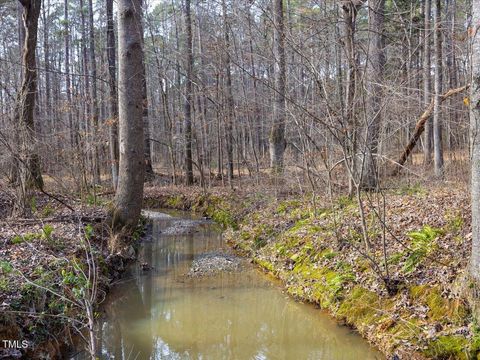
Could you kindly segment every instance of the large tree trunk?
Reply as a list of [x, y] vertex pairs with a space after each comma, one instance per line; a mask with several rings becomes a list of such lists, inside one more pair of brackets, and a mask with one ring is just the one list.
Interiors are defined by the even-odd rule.
[[[430, 36], [431, 28], [430, 24], [431, 10], [431, 0], [424, 0], [424, 20], [423, 63], [423, 100], [425, 108], [430, 104], [432, 96], [431, 75], [431, 55]], [[431, 156], [432, 152], [433, 136], [433, 129], [431, 121], [427, 121], [425, 125], [426, 129], [424, 139], [424, 162], [426, 166], [430, 165], [432, 160]]]
[[92, 123], [92, 138], [93, 142], [92, 147], [93, 152], [92, 157], [92, 162], [93, 178], [94, 184], [100, 184], [99, 145], [100, 140], [97, 136], [99, 131], [98, 127], [99, 109], [97, 95], [97, 81], [96, 83], [97, 73], [95, 51], [94, 17], [93, 10], [93, 0], [88, 0], [89, 16], [89, 49], [91, 70], [90, 73], [92, 81], [91, 88]]
[[[90, 106], [91, 100], [90, 80], [89, 71], [89, 63], [87, 47], [87, 39], [86, 23], [84, 7], [84, 0], [79, 0], [80, 16], [80, 29], [81, 41], [79, 52], [81, 51], [81, 61], [83, 76], [81, 83], [83, 87], [83, 94], [84, 98], [81, 105], [82, 107], [83, 123], [79, 124], [79, 129], [83, 134], [85, 141], [81, 143], [85, 143], [85, 151], [83, 155], [84, 159], [82, 159], [83, 165], [82, 167], [86, 170], [89, 164], [91, 164], [91, 154], [89, 151], [93, 145], [93, 131], [91, 128], [91, 124], [90, 120], [91, 110]], [[83, 173], [85, 174], [83, 182], [86, 188], [88, 183], [87, 174], [87, 170]]]
[[[149, 111], [148, 94], [146, 74], [146, 67], [144, 67], [144, 75], [143, 98], [143, 111], [144, 133], [144, 151], [145, 173], [147, 178], [153, 178], [154, 174], [152, 163], [152, 149], [151, 145], [150, 124]], [[144, 39], [142, 36], [143, 46], [144, 44]]]
[[285, 102], [286, 88], [286, 70], [285, 47], [284, 15], [283, 0], [273, 0], [274, 36], [274, 55], [275, 59], [274, 70], [275, 87], [274, 91], [273, 114], [273, 122], [269, 138], [270, 164], [271, 168], [274, 173], [279, 173], [283, 172], [284, 162], [284, 152], [286, 147], [285, 134], [286, 106]]
[[378, 179], [377, 158], [379, 133], [382, 120], [382, 101], [383, 97], [382, 92], [383, 76], [383, 72], [385, 64], [385, 54], [384, 50], [385, 46], [383, 33], [384, 29], [384, 14], [385, 0], [375, 0], [370, 3], [369, 10], [369, 34], [370, 38], [369, 47], [369, 56], [367, 66], [367, 87], [368, 91], [366, 124], [367, 122], [364, 167], [361, 188], [370, 190], [378, 188]]
[[73, 123], [73, 109], [70, 108], [72, 104], [71, 84], [70, 71], [70, 32], [68, 4], [68, 0], [64, 0], [64, 42], [65, 56], [64, 60], [65, 72], [65, 86], [67, 102], [67, 113], [68, 123], [70, 134], [70, 144], [72, 148], [76, 145], [78, 145], [77, 138], [77, 133]]
[[[446, 68], [446, 75], [448, 75], [448, 80], [444, 82], [447, 83], [450, 88], [457, 87], [457, 69], [455, 53], [455, 44], [454, 40], [456, 17], [456, 0], [445, 0], [445, 43], [444, 41], [445, 47], [444, 56], [446, 60], [445, 64]], [[454, 98], [448, 100], [447, 113], [446, 130], [446, 142], [448, 151], [452, 150], [454, 134], [454, 129], [457, 127], [459, 110]]]
[[44, 27], [43, 34], [44, 61], [45, 71], [45, 114], [48, 122], [50, 122], [50, 131], [54, 132], [56, 125], [52, 115], [51, 87], [52, 89], [50, 74], [50, 59], [49, 28], [50, 18], [49, 9], [50, 5], [48, 0], [47, 5], [43, 7], [42, 11], [43, 27]]
[[222, 0], [223, 24], [224, 37], [225, 55], [224, 65], [225, 67], [226, 102], [225, 127], [227, 158], [227, 175], [230, 186], [232, 185], [233, 173], [234, 168], [233, 159], [233, 131], [234, 109], [234, 100], [232, 87], [231, 64], [231, 55], [228, 17], [227, 12], [226, 0]]
[[109, 133], [109, 147], [113, 188], [114, 187], [116, 189], [118, 181], [118, 163], [119, 159], [118, 140], [118, 112], [116, 74], [116, 51], [113, 14], [113, 0], [106, 0], [107, 30], [107, 52], [109, 76], [109, 106], [110, 110]]
[[185, 28], [186, 34], [185, 41], [186, 63], [186, 97], [184, 105], [184, 112], [185, 150], [185, 181], [186, 185], [192, 185], [194, 181], [193, 172], [192, 145], [192, 116], [193, 94], [193, 83], [192, 85], [193, 67], [192, 30], [191, 17], [191, 4], [190, 0], [185, 0]]
[[479, 29], [480, 25], [480, 0], [474, 0], [472, 3], [473, 10], [472, 15], [472, 34], [474, 37], [472, 43], [472, 61], [471, 68], [473, 69], [471, 89], [470, 102], [471, 106], [470, 111], [471, 130], [470, 128], [472, 152], [471, 157], [471, 189], [472, 211], [472, 250], [470, 264], [470, 274], [478, 281], [480, 281], [480, 33]]
[[118, 184], [115, 199], [115, 207], [113, 217], [113, 227], [118, 229], [124, 226], [132, 228], [137, 225], [142, 207], [143, 197], [143, 188], [145, 172], [144, 156], [143, 110], [144, 58], [143, 48], [142, 11], [142, 0], [118, 0], [118, 30], [119, 64], [118, 98], [119, 110], [119, 144], [120, 151]]
[[344, 43], [346, 55], [347, 70], [344, 107], [345, 108], [344, 115], [343, 126], [345, 130], [342, 141], [342, 145], [346, 161], [347, 174], [349, 178], [349, 194], [353, 194], [354, 184], [358, 179], [358, 175], [361, 169], [357, 160], [358, 142], [358, 116], [356, 108], [357, 99], [358, 75], [358, 68], [357, 64], [358, 60], [356, 42], [355, 44], [356, 24], [357, 13], [363, 4], [364, 0], [357, 0], [355, 1], [342, 1], [344, 37]]
[[443, 156], [442, 135], [441, 112], [440, 102], [443, 82], [442, 67], [442, 37], [441, 14], [441, 0], [434, 0], [434, 23], [435, 27], [434, 36], [435, 66], [434, 88], [435, 92], [435, 99], [433, 113], [433, 125], [434, 159], [435, 176], [439, 178], [443, 177]]
[[14, 210], [17, 215], [22, 215], [29, 212], [30, 207], [29, 196], [31, 189], [36, 188], [43, 189], [43, 181], [40, 169], [40, 161], [38, 156], [35, 152], [35, 130], [34, 117], [35, 103], [37, 92], [37, 69], [35, 51], [36, 53], [38, 22], [41, 6], [41, 0], [19, 0], [23, 8], [24, 41], [22, 55], [22, 83], [21, 88], [18, 94], [15, 115], [16, 120], [18, 124], [20, 137], [16, 166], [17, 175], [16, 178], [16, 193], [17, 197]]

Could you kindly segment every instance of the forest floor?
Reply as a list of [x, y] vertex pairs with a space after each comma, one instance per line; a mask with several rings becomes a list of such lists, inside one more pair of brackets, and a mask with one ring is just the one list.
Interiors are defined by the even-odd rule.
[[107, 212], [104, 205], [57, 195], [60, 200], [72, 207], [74, 211], [67, 208], [57, 201], [42, 193], [35, 193], [31, 206], [32, 213], [28, 218], [6, 217], [12, 205], [8, 187], [0, 188], [0, 339], [26, 341], [27, 343], [12, 349], [6, 349], [0, 346], [0, 358], [54, 359], [61, 358], [70, 347], [72, 339], [79, 339], [79, 330], [84, 331], [87, 323], [84, 300], [89, 299], [92, 294], [89, 277], [96, 267], [98, 289], [93, 296], [94, 307], [102, 302], [112, 282], [120, 276], [129, 261], [135, 258], [134, 241], [121, 251], [112, 255], [109, 250], [109, 242], [112, 238], [111, 232], [105, 222]]
[[[281, 279], [287, 292], [298, 300], [313, 303], [329, 311], [338, 321], [355, 328], [363, 336], [387, 355], [396, 355], [398, 359], [473, 359], [480, 353], [480, 329], [476, 324], [463, 290], [470, 285], [465, 274], [471, 247], [470, 201], [467, 187], [457, 183], [429, 186], [411, 185], [385, 191], [384, 197], [362, 194], [365, 226], [363, 227], [357, 200], [343, 196], [303, 195], [293, 189], [262, 186], [262, 191], [253, 185], [237, 187], [233, 190], [218, 186], [205, 191], [199, 187], [161, 186], [151, 183], [145, 190], [145, 208], [171, 208], [199, 212], [225, 226], [225, 237], [238, 253], [250, 259], [263, 269]], [[78, 318], [84, 309], [69, 304], [65, 299], [76, 300], [82, 296], [83, 279], [78, 264], [86, 262], [87, 254], [93, 254], [100, 274], [97, 303], [101, 301], [113, 280], [119, 276], [127, 260], [135, 256], [134, 241], [116, 256], [109, 255], [109, 239], [113, 238], [104, 222], [109, 198], [98, 202], [63, 199], [75, 209], [74, 213], [43, 194], [36, 194], [32, 207], [32, 217], [28, 219], [8, 218], [4, 216], [11, 204], [7, 189], [0, 187], [0, 315], [0, 337], [4, 339], [26, 339], [35, 343], [35, 354], [59, 354], [63, 340], [75, 334], [70, 320]], [[362, 227], [366, 229], [371, 249], [366, 252]], [[15, 354], [36, 358], [26, 350]]]
[[[398, 359], [476, 359], [480, 352], [480, 329], [474, 322], [465, 289], [471, 286], [465, 274], [471, 248], [470, 211], [469, 193], [466, 186], [451, 183], [425, 188], [420, 185], [407, 186], [385, 192], [385, 198], [363, 195], [366, 228], [371, 250], [365, 251], [361, 217], [357, 200], [342, 196], [328, 200], [318, 195], [313, 208], [312, 195], [304, 196], [293, 191], [258, 191], [253, 188], [230, 190], [216, 188], [205, 193], [200, 188], [164, 187], [148, 187], [145, 192], [146, 206], [161, 208], [167, 207], [200, 212], [225, 226], [227, 239], [238, 252], [248, 257], [266, 271], [281, 279], [288, 293], [300, 301], [311, 302], [327, 310], [339, 321], [354, 328], [371, 343], [389, 356], [394, 356]], [[387, 288], [385, 278], [390, 278]]]

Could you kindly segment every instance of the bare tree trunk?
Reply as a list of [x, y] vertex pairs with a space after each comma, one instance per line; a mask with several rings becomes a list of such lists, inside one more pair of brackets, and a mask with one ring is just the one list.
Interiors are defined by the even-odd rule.
[[[444, 30], [445, 38], [445, 52], [444, 56], [446, 60], [445, 64], [446, 66], [446, 72], [448, 76], [448, 81], [445, 81], [451, 89], [457, 86], [457, 72], [455, 54], [455, 46], [454, 42], [455, 24], [456, 0], [445, 0], [445, 32]], [[447, 139], [447, 146], [448, 152], [452, 150], [453, 129], [457, 123], [458, 119], [457, 112], [458, 114], [457, 102], [452, 97], [448, 102], [448, 119], [446, 122], [447, 129], [446, 133]]]
[[95, 44], [94, 23], [93, 4], [93, 0], [88, 0], [89, 14], [89, 49], [91, 70], [90, 72], [92, 81], [90, 91], [91, 89], [92, 123], [92, 138], [93, 142], [92, 146], [93, 154], [92, 153], [93, 179], [95, 184], [100, 184], [99, 145], [99, 139], [97, 138], [98, 130], [99, 109], [97, 95], [97, 84], [96, 80], [97, 76], [96, 60], [95, 55]]
[[[431, 0], [424, 0], [424, 14], [425, 20], [424, 20], [423, 59], [423, 100], [425, 108], [430, 104], [432, 96], [431, 75], [431, 47], [430, 45], [431, 23], [430, 19], [431, 15]], [[431, 156], [432, 152], [433, 136], [433, 129], [431, 121], [427, 121], [425, 125], [424, 148], [424, 163], [426, 166], [430, 165], [432, 160]]]
[[[150, 135], [150, 126], [149, 113], [148, 94], [146, 73], [146, 67], [144, 67], [144, 77], [143, 100], [142, 105], [143, 103], [143, 111], [144, 133], [144, 144], [145, 160], [144, 158], [145, 164], [145, 169], [146, 177], [149, 178], [153, 177], [154, 173], [152, 165], [152, 153]], [[145, 39], [142, 36], [143, 46]]]
[[70, 26], [69, 21], [68, 0], [64, 0], [64, 42], [65, 56], [64, 60], [65, 72], [65, 83], [67, 103], [67, 115], [70, 137], [70, 144], [72, 148], [78, 144], [76, 141], [76, 133], [73, 122], [73, 109], [71, 109], [72, 101], [71, 87], [70, 68]]
[[226, 118], [225, 122], [227, 161], [227, 176], [230, 186], [234, 175], [233, 142], [233, 131], [234, 109], [234, 101], [232, 89], [231, 63], [229, 27], [226, 2], [227, 1], [222, 0], [223, 25], [225, 48], [224, 52], [225, 58], [224, 64], [225, 68], [226, 102]]
[[[81, 40], [80, 40], [82, 71], [84, 76], [82, 81], [84, 100], [81, 106], [83, 107], [83, 123], [79, 128], [80, 130], [84, 130], [85, 144], [85, 149], [84, 156], [86, 158], [81, 160], [85, 162], [85, 171], [91, 164], [91, 154], [90, 150], [93, 145], [93, 132], [90, 121], [91, 110], [90, 106], [91, 102], [91, 97], [88, 54], [87, 49], [87, 41], [86, 22], [84, 8], [84, 0], [79, 0], [80, 14], [80, 30]], [[85, 177], [84, 185], [87, 186], [89, 181], [87, 177]], [[92, 167], [90, 167], [91, 172]], [[85, 175], [87, 175], [86, 171]]]
[[52, 115], [51, 89], [50, 66], [50, 53], [49, 36], [49, 32], [50, 14], [47, 12], [50, 6], [49, 1], [48, 1], [46, 6], [43, 6], [42, 12], [43, 26], [43, 41], [44, 55], [45, 77], [45, 111], [48, 123], [50, 121], [50, 126], [52, 133], [55, 128], [55, 122]]
[[15, 214], [22, 215], [30, 211], [29, 194], [32, 188], [43, 188], [43, 181], [40, 169], [40, 160], [34, 149], [35, 137], [34, 113], [37, 88], [37, 75], [36, 54], [38, 22], [41, 6], [41, 0], [21, 0], [20, 2], [23, 7], [23, 23], [25, 32], [22, 56], [22, 85], [17, 97], [17, 101], [15, 113], [15, 117], [19, 127], [20, 141], [17, 161], [16, 192], [17, 197], [14, 210]]
[[119, 159], [118, 140], [118, 112], [116, 74], [116, 52], [113, 15], [113, 0], [106, 0], [107, 30], [107, 52], [109, 76], [109, 102], [110, 110], [109, 133], [109, 145], [111, 168], [113, 188], [116, 189], [118, 181], [118, 163]]
[[357, 67], [357, 51], [355, 42], [356, 22], [357, 14], [364, 1], [358, 1], [344, 2], [342, 6], [344, 25], [344, 39], [346, 56], [346, 60], [348, 68], [346, 79], [345, 100], [344, 105], [345, 109], [344, 118], [344, 123], [345, 133], [343, 137], [343, 142], [342, 146], [346, 156], [346, 165], [349, 178], [349, 194], [353, 196], [354, 188], [354, 182], [357, 178], [357, 172], [360, 170], [358, 165], [357, 156], [358, 145], [357, 142], [357, 130], [358, 130], [356, 106], [358, 72]]
[[275, 64], [274, 66], [275, 88], [273, 108], [273, 122], [269, 137], [270, 161], [270, 165], [274, 173], [279, 173], [283, 172], [284, 162], [284, 153], [286, 146], [285, 136], [286, 106], [285, 102], [286, 88], [286, 70], [285, 47], [284, 15], [283, 0], [273, 0], [273, 7], [274, 29], [274, 50]]
[[184, 120], [185, 142], [185, 181], [186, 185], [192, 185], [194, 181], [193, 172], [192, 145], [192, 116], [193, 94], [193, 86], [192, 82], [193, 70], [192, 27], [191, 20], [191, 4], [190, 0], [185, 0], [185, 26], [186, 36], [185, 40], [186, 62], [186, 97], [184, 105], [184, 114], [185, 118]]
[[142, 112], [144, 73], [143, 34], [142, 25], [142, 0], [118, 0], [118, 20], [119, 74], [118, 88], [119, 96], [118, 102], [119, 106], [119, 172], [118, 185], [115, 198], [115, 207], [113, 215], [113, 227], [118, 229], [124, 226], [133, 228], [137, 225], [142, 207], [143, 199], [143, 188], [145, 171], [144, 160], [144, 138]]
[[362, 177], [361, 188], [372, 190], [377, 188], [378, 184], [378, 179], [377, 158], [379, 133], [382, 120], [382, 101], [383, 97], [382, 93], [383, 73], [385, 64], [384, 39], [384, 14], [385, 0], [375, 0], [370, 3], [369, 10], [369, 31], [370, 29], [369, 53], [367, 65], [367, 87], [368, 91], [366, 124], [367, 126], [364, 167], [364, 171]]
[[471, 158], [471, 189], [472, 211], [472, 250], [470, 262], [470, 273], [473, 278], [480, 282], [480, 33], [478, 27], [480, 23], [480, 0], [472, 0], [472, 17], [473, 31], [471, 67], [473, 71], [472, 78], [470, 100], [470, 131], [472, 151]]
[[143, 99], [142, 103], [143, 107], [144, 136], [144, 153], [145, 171], [147, 177], [152, 177], [154, 173], [153, 171], [152, 162], [151, 150], [150, 131], [149, 113], [148, 104], [147, 85], [146, 76], [145, 72], [144, 77], [145, 79], [143, 87]]
[[434, 36], [435, 66], [434, 88], [435, 94], [435, 99], [433, 113], [433, 129], [434, 151], [434, 162], [435, 176], [439, 178], [443, 177], [443, 156], [442, 135], [441, 112], [441, 106], [440, 108], [443, 77], [442, 70], [443, 69], [442, 62], [442, 36], [441, 13], [441, 0], [434, 0], [434, 23], [435, 27]]

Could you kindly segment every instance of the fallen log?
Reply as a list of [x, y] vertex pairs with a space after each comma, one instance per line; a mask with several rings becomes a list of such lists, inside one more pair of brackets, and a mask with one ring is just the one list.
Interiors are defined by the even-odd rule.
[[[423, 132], [425, 128], [425, 124], [432, 115], [434, 107], [434, 99], [433, 97], [427, 109], [423, 113], [418, 120], [413, 134], [399, 159], [395, 163], [395, 167], [390, 175], [395, 176], [398, 174], [413, 150], [418, 140]], [[461, 87], [449, 90], [444, 94], [440, 96], [440, 103], [441, 103], [451, 96], [458, 94], [464, 91], [469, 88], [469, 84], [468, 84]]]

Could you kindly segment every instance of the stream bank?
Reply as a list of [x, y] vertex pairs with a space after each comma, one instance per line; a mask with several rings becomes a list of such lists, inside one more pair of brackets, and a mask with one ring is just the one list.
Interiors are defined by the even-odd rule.
[[[280, 197], [252, 191], [234, 192], [219, 190], [206, 194], [200, 189], [184, 191], [180, 188], [148, 188], [145, 193], [145, 201], [149, 206], [168, 207], [199, 212], [226, 226], [226, 239], [241, 253], [247, 256], [259, 266], [281, 280], [288, 293], [299, 301], [311, 302], [326, 310], [340, 322], [353, 327], [370, 342], [387, 355], [397, 359], [475, 359], [480, 351], [480, 331], [473, 319], [471, 309], [462, 294], [462, 286], [471, 244], [468, 192], [461, 188], [437, 188], [427, 191], [418, 185], [389, 192], [386, 208], [389, 230], [386, 235], [387, 247], [387, 260], [390, 276], [397, 281], [396, 294], [389, 294], [369, 259], [357, 250], [361, 239], [360, 216], [355, 202], [345, 197], [339, 197], [329, 202], [318, 199], [313, 209], [310, 196], [304, 197], [295, 194], [285, 194]], [[370, 255], [382, 266], [382, 248], [373, 246]], [[366, 217], [369, 222], [372, 218], [375, 206], [366, 206]], [[372, 240], [379, 236], [380, 228], [370, 228]]]
[[[326, 314], [311, 305], [296, 302], [282, 291], [279, 282], [263, 273], [245, 259], [234, 255], [217, 224], [204, 220], [195, 220], [194, 231], [185, 233], [179, 223], [192, 224], [191, 214], [183, 213], [168, 217], [154, 215], [148, 237], [139, 247], [139, 264], [132, 264], [121, 279], [111, 290], [103, 305], [105, 312], [96, 322], [97, 353], [102, 358], [149, 360], [154, 359], [231, 359], [240, 360], [263, 359], [294, 359], [379, 360], [385, 358], [356, 333], [345, 327], [340, 326]], [[84, 352], [78, 352], [72, 360], [86, 360], [90, 357]]]
[[[82, 301], [91, 291], [87, 277], [90, 270], [95, 269], [97, 290], [91, 299], [93, 311], [97, 310], [115, 280], [119, 278], [126, 268], [136, 257], [136, 248], [143, 229], [142, 224], [128, 241], [124, 249], [118, 253], [110, 254], [109, 247], [111, 232], [105, 223], [106, 215], [105, 206], [66, 199], [75, 209], [75, 213], [61, 206], [55, 201], [41, 193], [36, 193], [32, 202], [32, 216], [26, 219], [10, 218], [5, 217], [0, 223], [0, 340], [11, 340], [11, 347], [0, 342], [0, 359], [62, 359], [71, 346], [72, 340], [79, 336], [75, 328], [84, 328], [87, 322], [85, 308], [81, 305]], [[0, 200], [0, 212], [7, 213], [11, 204]]]

